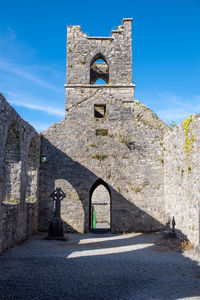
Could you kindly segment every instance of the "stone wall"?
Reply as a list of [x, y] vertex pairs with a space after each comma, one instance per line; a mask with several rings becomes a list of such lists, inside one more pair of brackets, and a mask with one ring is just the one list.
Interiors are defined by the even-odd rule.
[[[81, 32], [80, 26], [68, 26], [67, 56], [66, 111], [65, 120], [52, 126], [42, 134], [42, 155], [47, 156], [47, 161], [42, 164], [40, 170], [40, 216], [39, 229], [46, 230], [53, 210], [53, 203], [48, 196], [56, 186], [60, 186], [66, 193], [67, 197], [62, 203], [62, 216], [65, 222], [65, 230], [83, 232], [89, 230], [91, 223], [91, 197], [95, 187], [101, 183], [106, 187], [110, 194], [111, 200], [111, 228], [113, 232], [134, 231], [150, 231], [162, 228], [164, 219], [163, 143], [163, 136], [167, 128], [150, 109], [134, 99], [134, 85], [132, 81], [132, 19], [123, 19], [123, 25], [118, 26], [118, 30], [112, 31], [112, 37], [89, 37]], [[107, 81], [105, 85], [94, 84], [96, 78], [101, 78]], [[104, 60], [99, 64], [98, 59]]]
[[90, 68], [94, 61], [99, 58], [105, 59], [105, 61], [109, 68], [109, 84], [125, 84], [132, 83], [132, 19], [123, 19], [123, 25], [118, 25], [118, 30], [112, 30], [112, 34], [111, 37], [94, 37], [88, 36], [82, 32], [80, 26], [68, 26], [67, 33], [67, 72], [66, 81], [67, 85], [82, 84], [86, 85], [90, 83]]
[[1, 245], [0, 251], [6, 250], [11, 247], [12, 247], [18, 243], [23, 241], [34, 233], [37, 229], [37, 203], [26, 203], [23, 211], [20, 210], [20, 206], [16, 204], [8, 203], [3, 203], [1, 210], [1, 234], [0, 239]]
[[[97, 211], [97, 222], [108, 223], [113, 232], [141, 231], [146, 232], [162, 229], [165, 223], [175, 217], [176, 227], [181, 233], [195, 244], [199, 244], [200, 220], [200, 168], [199, 164], [200, 158], [199, 149], [200, 115], [194, 115], [171, 131], [149, 108], [134, 99], [134, 90], [135, 86], [132, 82], [132, 19], [123, 19], [123, 25], [112, 31], [111, 37], [90, 37], [81, 32], [80, 26], [68, 26], [67, 50], [66, 111], [65, 120], [53, 125], [42, 134], [40, 153], [40, 137], [32, 127], [22, 119], [6, 101], [4, 97], [0, 95], [0, 228], [0, 251], [7, 249], [33, 233], [37, 227], [38, 209], [38, 194], [39, 196], [39, 230], [47, 230], [54, 208], [54, 202], [49, 196], [56, 187], [61, 187], [66, 194], [61, 206], [61, 216], [64, 222], [66, 232], [87, 232], [92, 226], [92, 206]], [[95, 80], [102, 78], [106, 84], [95, 85]], [[40, 155], [46, 158], [40, 163]], [[40, 164], [40, 179], [37, 178]]]
[[[200, 188], [200, 155], [199, 149], [200, 115], [194, 115], [171, 131], [149, 108], [134, 99], [134, 90], [135, 86], [132, 82], [132, 19], [123, 19], [123, 25], [112, 31], [111, 37], [90, 37], [81, 32], [80, 26], [69, 26], [67, 44], [66, 113], [64, 121], [53, 125], [42, 134], [41, 153], [40, 149], [40, 137], [34, 129], [18, 115], [0, 93], [0, 252], [29, 237], [37, 229], [38, 209], [38, 194], [39, 196], [39, 230], [47, 230], [50, 218], [53, 214], [54, 204], [49, 194], [57, 187], [61, 187], [66, 194], [61, 206], [61, 216], [64, 222], [66, 232], [87, 232], [91, 227], [93, 205], [97, 213], [97, 223], [108, 223], [113, 232], [141, 231], [146, 232], [162, 229], [165, 223], [175, 217], [176, 227], [180, 233], [197, 245], [200, 241], [200, 202], [199, 198]], [[102, 78], [106, 84], [95, 85], [95, 80]], [[40, 155], [46, 157], [40, 164]], [[39, 165], [40, 167], [40, 181], [38, 177]]]
[[[113, 232], [134, 231], [148, 231], [160, 229], [164, 221], [163, 138], [164, 131], [168, 129], [148, 108], [137, 101], [128, 102], [116, 101], [111, 92], [107, 98], [100, 88], [95, 96], [88, 99], [85, 104], [70, 109], [66, 119], [60, 123], [55, 124], [42, 134], [42, 155], [47, 156], [47, 161], [41, 164], [40, 171], [40, 216], [39, 229], [47, 230], [49, 218], [52, 214], [53, 203], [49, 196], [56, 186], [62, 188], [68, 197], [62, 202], [62, 216], [66, 225], [66, 231], [71, 230], [81, 232], [88, 231], [90, 214], [90, 191], [97, 180], [101, 179], [108, 185], [111, 192], [112, 209], [111, 214], [111, 227]], [[94, 103], [106, 103], [106, 117], [99, 119], [94, 117]]]
[[34, 129], [28, 123], [21, 119], [14, 109], [9, 105], [4, 97], [0, 93], [0, 177], [0, 251], [4, 250], [24, 239], [35, 231], [37, 227], [38, 209], [38, 173], [40, 157], [40, 137]]
[[164, 152], [165, 178], [165, 213], [166, 221], [174, 216], [176, 224], [176, 228], [181, 231], [181, 233], [193, 243], [198, 245], [199, 241], [200, 223], [199, 224], [200, 200], [200, 151], [199, 147], [200, 143], [200, 138], [199, 134], [200, 130], [200, 115], [193, 115], [177, 126], [170, 132], [165, 135], [164, 142], [165, 151]]

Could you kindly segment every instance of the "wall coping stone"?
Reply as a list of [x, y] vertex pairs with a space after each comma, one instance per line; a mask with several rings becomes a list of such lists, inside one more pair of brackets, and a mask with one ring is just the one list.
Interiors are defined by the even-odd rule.
[[135, 84], [124, 85], [120, 84], [121, 85], [108, 84], [104, 84], [100, 85], [102, 84], [97, 85], [89, 84], [65, 84], [64, 87], [67, 88], [74, 88], [78, 87], [89, 88], [135, 88]]
[[2, 206], [10, 207], [14, 207], [19, 206], [20, 203], [16, 203], [6, 202], [2, 202]]
[[134, 20], [131, 18], [123, 18], [123, 23], [128, 21], [129, 23], [129, 21], [132, 22]]
[[115, 38], [111, 37], [104, 37], [90, 36], [84, 36], [88, 39], [95, 40], [112, 40]]

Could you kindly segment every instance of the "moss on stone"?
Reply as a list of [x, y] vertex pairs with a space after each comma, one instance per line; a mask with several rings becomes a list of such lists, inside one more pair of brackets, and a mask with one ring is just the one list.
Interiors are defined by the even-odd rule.
[[142, 191], [141, 187], [137, 186], [138, 187], [134, 187], [134, 191], [137, 193], [138, 193]]
[[192, 115], [190, 115], [190, 117], [185, 119], [183, 123], [183, 124], [185, 131], [185, 145], [184, 147], [186, 155], [186, 159], [188, 174], [192, 173], [191, 172], [191, 161], [193, 149], [194, 135], [192, 132], [193, 123], [193, 119], [194, 120]]
[[96, 136], [108, 136], [108, 129], [97, 129], [96, 132]]
[[96, 154], [92, 155], [92, 158], [97, 159], [101, 161], [107, 158], [107, 155], [103, 154]]

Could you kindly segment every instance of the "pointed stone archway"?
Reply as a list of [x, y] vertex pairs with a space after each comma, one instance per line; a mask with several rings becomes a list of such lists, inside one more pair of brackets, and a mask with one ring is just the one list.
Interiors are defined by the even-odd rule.
[[109, 185], [104, 181], [101, 179], [99, 179], [95, 181], [90, 190], [89, 199], [89, 231], [96, 232], [106, 232], [111, 231], [112, 218], [111, 207], [112, 202], [111, 201], [111, 193]]

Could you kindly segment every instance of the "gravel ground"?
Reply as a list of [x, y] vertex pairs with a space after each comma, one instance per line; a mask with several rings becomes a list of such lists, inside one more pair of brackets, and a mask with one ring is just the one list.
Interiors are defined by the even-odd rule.
[[94, 234], [90, 233], [85, 235], [73, 234], [68, 235], [68, 241], [44, 240], [44, 234], [39, 234], [35, 235], [24, 243], [15, 247], [0, 255], [0, 299], [3, 300], [9, 299], [30, 300], [43, 299], [41, 300], [58, 299], [83, 299], [87, 300], [92, 299], [122, 300], [137, 299], [145, 300], [146, 299], [200, 299], [200, 262], [193, 252], [194, 251], [177, 252], [176, 249], [171, 249], [163, 242], [160, 234], [128, 234], [122, 235], [102, 234]]

